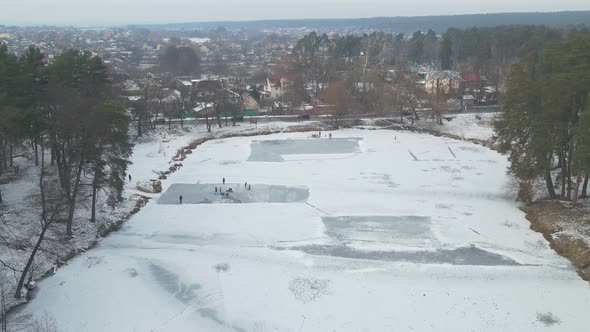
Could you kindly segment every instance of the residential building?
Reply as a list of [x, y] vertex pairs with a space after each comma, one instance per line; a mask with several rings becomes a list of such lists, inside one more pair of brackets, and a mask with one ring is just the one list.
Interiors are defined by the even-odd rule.
[[431, 71], [426, 74], [425, 78], [425, 82], [424, 86], [427, 93], [432, 94], [450, 94], [458, 92], [460, 88], [461, 81], [461, 77], [459, 73], [455, 71], [449, 70], [443, 71]]
[[288, 89], [291, 85], [291, 81], [289, 79], [286, 75], [271, 75], [267, 77], [267, 81], [264, 85], [264, 91], [268, 93], [271, 99], [277, 99], [284, 95], [284, 94]]

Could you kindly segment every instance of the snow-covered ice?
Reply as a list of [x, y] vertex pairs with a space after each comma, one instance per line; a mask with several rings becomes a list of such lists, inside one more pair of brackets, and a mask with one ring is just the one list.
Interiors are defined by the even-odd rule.
[[[467, 142], [407, 132], [350, 130], [333, 131], [334, 140], [311, 138], [309, 133], [280, 134], [210, 141], [200, 146], [183, 161], [183, 167], [163, 181], [163, 193], [185, 184], [201, 193], [201, 188], [220, 186], [223, 178], [239, 187], [250, 183], [254, 192], [258, 186], [266, 198], [270, 186], [308, 190], [308, 196], [285, 203], [268, 203], [262, 198], [248, 204], [214, 200], [209, 204], [161, 204], [154, 199], [120, 230], [103, 240], [98, 247], [70, 261], [53, 276], [40, 282], [34, 298], [23, 310], [41, 318], [46, 311], [56, 319], [62, 331], [451, 331], [586, 331], [590, 300], [590, 287], [579, 278], [569, 262], [552, 251], [542, 235], [534, 232], [508, 192], [507, 158], [484, 147]], [[250, 160], [258, 145], [284, 143], [297, 149], [271, 151], [283, 160]], [[358, 148], [329, 150], [329, 144], [340, 144], [338, 139], [356, 142]], [[557, 318], [560, 323], [546, 327], [546, 315]]]

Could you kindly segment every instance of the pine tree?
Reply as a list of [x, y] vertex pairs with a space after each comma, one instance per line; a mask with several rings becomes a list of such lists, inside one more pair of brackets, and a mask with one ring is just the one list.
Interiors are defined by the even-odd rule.
[[439, 55], [441, 67], [442, 70], [452, 70], [454, 63], [453, 57], [454, 57], [452, 41], [449, 35], [445, 34], [443, 38], [441, 43]]
[[539, 95], [538, 86], [524, 63], [518, 63], [512, 67], [507, 83], [507, 92], [504, 98], [504, 111], [501, 118], [496, 124], [496, 132], [501, 146], [501, 150], [509, 152], [510, 170], [522, 179], [528, 181], [540, 176], [545, 177], [546, 185], [550, 197], [554, 199], [555, 195], [550, 169], [553, 158], [553, 133], [552, 123], [545, 120], [541, 99]]
[[420, 31], [416, 31], [412, 36], [410, 43], [408, 54], [408, 59], [414, 63], [419, 64], [423, 62], [424, 52], [424, 46], [425, 38], [424, 34]]

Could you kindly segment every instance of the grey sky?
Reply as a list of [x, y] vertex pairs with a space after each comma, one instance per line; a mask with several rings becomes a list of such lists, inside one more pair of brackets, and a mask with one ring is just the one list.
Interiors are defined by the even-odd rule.
[[229, 20], [249, 20], [291, 18], [343, 18], [389, 16], [410, 16], [479, 13], [584, 10], [590, 10], [590, 0], [488, 0], [484, 1], [470, 0], [422, 0], [418, 1], [404, 0], [0, 0], [0, 24], [62, 24], [85, 25], [109, 24], [150, 23], [164, 23]]

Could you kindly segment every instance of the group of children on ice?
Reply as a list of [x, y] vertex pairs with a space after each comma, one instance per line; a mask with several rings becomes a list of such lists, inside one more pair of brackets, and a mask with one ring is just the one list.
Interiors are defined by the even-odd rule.
[[[229, 198], [230, 193], [234, 193], [232, 188], [228, 188], [225, 192], [221, 186], [219, 186], [219, 189], [216, 185], [214, 188], [214, 194], [222, 196], [222, 198]], [[251, 185], [246, 182], [244, 184], [244, 188], [247, 190], [251, 190]], [[181, 194], [179, 197], [179, 203], [182, 204], [183, 202], [183, 197]], [[225, 185], [225, 176], [222, 180], [222, 184]]]
[[[312, 138], [320, 138], [322, 137], [322, 133], [320, 130], [318, 134], [312, 134]], [[330, 133], [329, 132], [328, 136], [331, 140], [332, 136], [332, 133]]]

